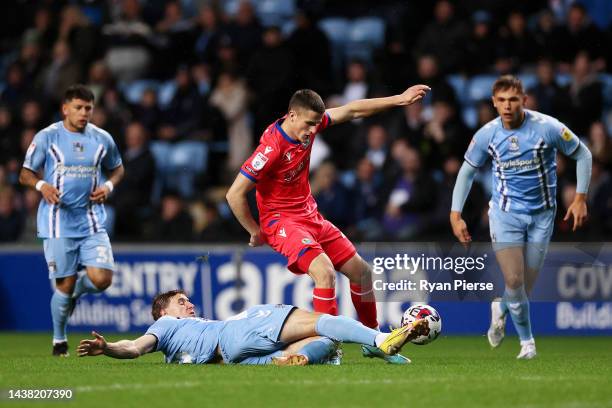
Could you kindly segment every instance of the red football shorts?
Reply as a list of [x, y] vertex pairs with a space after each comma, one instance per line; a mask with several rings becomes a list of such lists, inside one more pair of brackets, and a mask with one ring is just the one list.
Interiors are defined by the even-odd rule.
[[305, 219], [278, 217], [268, 218], [261, 227], [263, 239], [275, 250], [287, 258], [287, 267], [292, 273], [303, 274], [307, 273], [312, 260], [322, 253], [327, 254], [335, 268], [337, 270], [352, 257], [357, 253], [353, 245], [336, 226], [324, 218], [318, 212], [313, 216]]

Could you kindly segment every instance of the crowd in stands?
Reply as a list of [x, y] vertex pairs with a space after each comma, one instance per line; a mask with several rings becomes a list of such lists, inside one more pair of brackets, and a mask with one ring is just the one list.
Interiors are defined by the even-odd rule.
[[[284, 114], [293, 91], [308, 87], [320, 93], [330, 108], [356, 99], [390, 95], [417, 83], [429, 84], [433, 91], [420, 103], [329, 128], [316, 139], [310, 165], [312, 190], [322, 213], [356, 241], [407, 240], [453, 240], [448, 221], [452, 190], [465, 150], [475, 130], [497, 116], [489, 98], [492, 82], [501, 74], [514, 73], [523, 80], [528, 96], [528, 107], [557, 117], [577, 133], [593, 152], [593, 174], [588, 199], [590, 219], [587, 227], [575, 235], [562, 219], [575, 191], [574, 161], [560, 156], [558, 163], [558, 207], [555, 240], [605, 240], [612, 232], [612, 5], [598, 1], [449, 1], [357, 0], [349, 2], [330, 0], [108, 0], [41, 1], [19, 0], [13, 12], [0, 17], [0, 242], [31, 242], [36, 240], [36, 213], [40, 193], [20, 187], [17, 181], [24, 155], [36, 132], [61, 119], [59, 107], [64, 89], [74, 83], [83, 83], [92, 88], [97, 102], [91, 122], [111, 133], [122, 153], [126, 175], [108, 203], [109, 227], [113, 241], [244, 242], [249, 238], [232, 215], [223, 197], [243, 161], [250, 155], [266, 126]], [[477, 179], [464, 213], [475, 240], [488, 240], [487, 209], [491, 175], [485, 171]]]

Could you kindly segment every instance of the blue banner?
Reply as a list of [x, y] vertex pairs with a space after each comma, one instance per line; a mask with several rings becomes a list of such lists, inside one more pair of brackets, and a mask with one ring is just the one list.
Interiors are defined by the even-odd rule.
[[[245, 250], [243, 246], [227, 246], [211, 247], [203, 252], [202, 248], [168, 247], [122, 248], [118, 246], [114, 249], [117, 268], [111, 287], [101, 294], [83, 296], [69, 322], [69, 331], [88, 331], [94, 328], [104, 332], [144, 332], [153, 321], [150, 312], [152, 299], [157, 293], [177, 288], [183, 288], [196, 306], [198, 314], [208, 318], [225, 319], [253, 305], [265, 303], [285, 303], [312, 310], [312, 280], [307, 276], [294, 275], [285, 268], [285, 258], [268, 249]], [[536, 286], [555, 292], [560, 302], [532, 302], [531, 308], [534, 331], [538, 334], [612, 334], [612, 302], [602, 301], [602, 297], [609, 296], [611, 268], [598, 265], [580, 266], [552, 250]], [[20, 251], [0, 248], [0, 305], [3, 311], [0, 322], [0, 330], [51, 331], [49, 304], [53, 289], [41, 249]], [[430, 299], [430, 303], [439, 310], [443, 320], [443, 334], [483, 334], [489, 325], [489, 301], [442, 302]], [[399, 292], [386, 292], [377, 294], [380, 327], [398, 325], [403, 312], [414, 299]], [[337, 285], [339, 313], [355, 317], [355, 313], [349, 294], [348, 281], [342, 276], [338, 276]], [[374, 255], [364, 246], [365, 259], [370, 259]], [[606, 246], [605, 251], [608, 258], [612, 253]], [[575, 302], [577, 296], [584, 300], [595, 300]]]

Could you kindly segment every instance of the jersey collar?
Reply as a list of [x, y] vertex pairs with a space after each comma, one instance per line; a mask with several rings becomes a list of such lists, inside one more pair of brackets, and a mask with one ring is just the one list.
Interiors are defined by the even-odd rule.
[[276, 121], [275, 125], [276, 129], [280, 132], [284, 139], [293, 144], [301, 144], [301, 142], [297, 140], [292, 139], [282, 128], [281, 125], [286, 118], [286, 115]]

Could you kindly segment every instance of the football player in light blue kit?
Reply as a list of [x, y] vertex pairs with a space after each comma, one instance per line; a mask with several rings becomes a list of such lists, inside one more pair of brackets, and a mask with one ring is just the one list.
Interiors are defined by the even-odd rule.
[[[66, 325], [78, 297], [86, 293], [95, 293], [105, 290], [111, 283], [114, 263], [111, 245], [104, 226], [106, 215], [103, 203], [123, 176], [124, 170], [119, 152], [110, 134], [89, 123], [94, 105], [94, 95], [89, 89], [81, 85], [73, 85], [66, 90], [62, 106], [64, 120], [53, 124], [37, 133], [27, 152], [20, 175], [20, 183], [40, 191], [43, 197], [40, 203], [37, 216], [38, 237], [43, 239], [44, 251], [50, 279], [55, 279], [56, 289], [51, 300], [51, 311], [53, 323], [53, 356], [68, 356]], [[77, 269], [80, 264], [86, 267], [86, 273], [77, 279]], [[109, 172], [108, 180], [104, 181], [103, 168]]]
[[488, 333], [488, 339], [492, 347], [498, 347], [503, 339], [507, 314], [509, 313], [520, 338], [521, 350], [516, 358], [529, 360], [537, 355], [530, 320], [528, 295], [542, 266], [553, 230], [556, 208], [556, 155], [557, 151], [577, 161], [577, 185], [575, 197], [566, 214], [564, 219], [574, 218], [574, 231], [584, 223], [587, 215], [586, 196], [590, 180], [592, 157], [588, 149], [573, 132], [555, 118], [524, 108], [525, 97], [520, 80], [512, 76], [501, 76], [493, 86], [493, 103], [500, 116], [485, 125], [474, 135], [468, 148], [454, 188], [450, 218], [454, 235], [466, 246], [472, 239], [461, 216], [461, 212], [477, 170], [491, 157], [493, 186], [489, 212], [490, 232], [497, 260], [504, 276], [505, 290], [503, 299], [492, 302], [492, 320]]
[[157, 295], [153, 302], [152, 313], [155, 322], [144, 335], [134, 340], [123, 340], [112, 343], [106, 341], [100, 334], [93, 332], [94, 340], [81, 340], [77, 350], [79, 356], [95, 356], [103, 354], [115, 358], [136, 358], [146, 353], [158, 351], [164, 352], [166, 363], [187, 363], [202, 364], [206, 363], [300, 365], [326, 363], [336, 354], [337, 342], [347, 342], [370, 345], [379, 349], [386, 355], [395, 355], [406, 342], [429, 332], [428, 322], [423, 318], [386, 334], [370, 328], [351, 318], [306, 311], [290, 305], [257, 305], [225, 321], [208, 320], [195, 317], [194, 306], [182, 290], [173, 290]]

